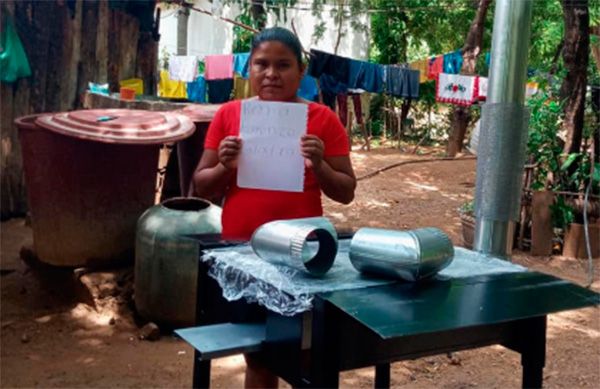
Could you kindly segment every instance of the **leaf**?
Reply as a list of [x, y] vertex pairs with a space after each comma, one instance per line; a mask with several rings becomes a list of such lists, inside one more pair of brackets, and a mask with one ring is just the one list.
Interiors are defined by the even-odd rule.
[[567, 158], [560, 168], [560, 171], [566, 171], [580, 155], [579, 153], [571, 153]]
[[600, 183], [600, 163], [594, 163], [594, 168], [592, 176], [592, 181], [597, 184]]

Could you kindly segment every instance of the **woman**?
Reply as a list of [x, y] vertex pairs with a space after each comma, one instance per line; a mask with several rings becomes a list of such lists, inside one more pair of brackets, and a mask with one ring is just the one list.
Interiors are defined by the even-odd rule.
[[[249, 75], [250, 83], [259, 100], [277, 102], [292, 102], [308, 104], [307, 132], [298, 146], [305, 161], [304, 192], [290, 192], [241, 188], [236, 185], [236, 170], [238, 158], [243, 145], [239, 135], [241, 111], [241, 100], [225, 103], [216, 114], [207, 132], [204, 153], [194, 175], [195, 193], [201, 197], [215, 200], [224, 197], [222, 221], [224, 239], [249, 239], [256, 228], [267, 222], [275, 220], [318, 216], [322, 216], [321, 191], [331, 199], [346, 204], [353, 200], [356, 181], [349, 156], [349, 142], [344, 128], [335, 114], [327, 107], [298, 98], [296, 94], [305, 69], [302, 59], [301, 45], [296, 36], [288, 30], [276, 27], [264, 30], [254, 37], [249, 64]], [[276, 387], [278, 381], [251, 359], [247, 357], [246, 387]]]

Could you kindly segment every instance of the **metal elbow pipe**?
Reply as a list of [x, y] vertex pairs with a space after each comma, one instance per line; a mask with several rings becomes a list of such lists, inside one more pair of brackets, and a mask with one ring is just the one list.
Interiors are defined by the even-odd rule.
[[308, 272], [315, 276], [323, 276], [333, 265], [338, 247], [337, 234], [334, 226], [325, 217], [308, 218], [275, 221], [264, 224], [255, 231], [251, 239], [251, 245], [255, 253], [260, 257], [270, 262], [283, 263]]
[[361, 272], [402, 279], [408, 281], [417, 281], [434, 275], [451, 263], [454, 255], [454, 248], [448, 236], [440, 230], [435, 228], [425, 228], [408, 231], [400, 231], [372, 228], [361, 228], [355, 234], [350, 243], [349, 257], [354, 267]]

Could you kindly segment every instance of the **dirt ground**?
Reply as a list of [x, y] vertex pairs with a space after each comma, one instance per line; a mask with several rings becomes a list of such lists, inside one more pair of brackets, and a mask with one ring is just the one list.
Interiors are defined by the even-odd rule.
[[[132, 268], [124, 268], [92, 273], [81, 273], [25, 264], [19, 257], [20, 247], [32, 244], [31, 230], [22, 219], [13, 219], [1, 224], [1, 318], [1, 345], [0, 384], [1, 388], [20, 387], [190, 387], [192, 375], [192, 348], [168, 333], [156, 341], [139, 340], [140, 330], [133, 317], [131, 308]], [[347, 206], [325, 201], [326, 214], [340, 227], [372, 226], [401, 229], [434, 226], [446, 231], [456, 244], [460, 244], [460, 223], [456, 209], [474, 194], [475, 160], [422, 163], [400, 166], [359, 182], [355, 201]], [[500, 346], [491, 347], [395, 363], [392, 372], [392, 386], [400, 388], [503, 388], [520, 386], [520, 360], [517, 354]], [[598, 308], [588, 308], [549, 316], [546, 366], [544, 372], [545, 387], [552, 388], [600, 387], [600, 317]], [[516, 262], [536, 270], [552, 274], [585, 285], [587, 277], [585, 261], [555, 257], [531, 257], [518, 252], [513, 258]], [[414, 158], [430, 158], [436, 154], [417, 156], [404, 154], [392, 149], [380, 149], [370, 152], [353, 152], [354, 167], [359, 177], [389, 164]], [[241, 387], [243, 382], [244, 363], [241, 355], [213, 361], [213, 386], [219, 388]], [[372, 387], [373, 368], [342, 373], [341, 387]], [[600, 281], [595, 281], [591, 288], [600, 291]], [[595, 280], [600, 275], [596, 269]]]

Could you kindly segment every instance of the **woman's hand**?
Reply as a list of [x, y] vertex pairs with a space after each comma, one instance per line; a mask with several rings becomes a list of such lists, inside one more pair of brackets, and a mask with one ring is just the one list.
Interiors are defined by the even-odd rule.
[[241, 138], [234, 136], [226, 136], [221, 142], [219, 146], [218, 153], [218, 160], [226, 169], [231, 170], [237, 168], [237, 163], [240, 151], [241, 151]]
[[324, 144], [322, 140], [318, 137], [314, 135], [304, 135], [301, 139], [301, 151], [302, 155], [305, 159], [305, 166], [314, 170], [319, 170], [323, 161], [324, 149]]

